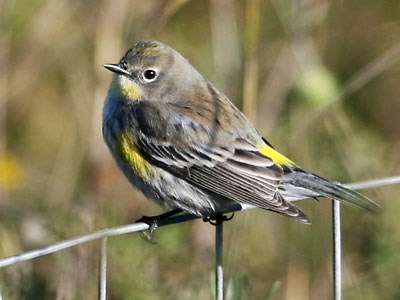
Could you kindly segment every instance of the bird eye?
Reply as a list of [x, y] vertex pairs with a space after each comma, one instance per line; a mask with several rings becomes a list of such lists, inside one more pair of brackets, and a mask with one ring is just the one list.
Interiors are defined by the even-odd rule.
[[149, 69], [145, 70], [143, 74], [143, 78], [144, 78], [146, 82], [150, 82], [154, 81], [157, 77], [158, 75], [156, 70], [152, 69]]

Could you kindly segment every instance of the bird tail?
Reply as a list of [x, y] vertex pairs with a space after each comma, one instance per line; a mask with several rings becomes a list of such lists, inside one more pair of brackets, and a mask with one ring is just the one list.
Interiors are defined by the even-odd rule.
[[284, 173], [280, 187], [282, 196], [289, 201], [293, 201], [307, 198], [326, 197], [332, 199], [338, 200], [347, 204], [362, 208], [375, 213], [380, 207], [378, 204], [356, 191], [351, 190], [336, 182], [329, 181], [315, 174], [308, 172], [301, 168], [297, 167], [284, 167]]

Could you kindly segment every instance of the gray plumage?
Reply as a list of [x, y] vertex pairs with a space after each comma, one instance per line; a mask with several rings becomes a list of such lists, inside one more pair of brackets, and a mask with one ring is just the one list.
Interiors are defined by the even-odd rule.
[[[234, 202], [252, 205], [283, 214], [308, 224], [311, 220], [296, 206], [288, 201], [300, 196], [309, 197], [322, 196], [339, 200], [374, 211], [378, 206], [366, 197], [304, 170], [276, 152], [265, 142], [251, 123], [231, 102], [197, 71], [177, 52], [165, 45], [154, 41], [145, 41], [137, 44], [127, 52], [118, 64], [108, 64], [104, 66], [115, 73], [103, 110], [103, 133], [105, 141], [118, 164], [132, 184], [149, 197], [165, 207], [178, 208], [203, 217], [212, 215]], [[267, 151], [262, 152], [263, 146]]]

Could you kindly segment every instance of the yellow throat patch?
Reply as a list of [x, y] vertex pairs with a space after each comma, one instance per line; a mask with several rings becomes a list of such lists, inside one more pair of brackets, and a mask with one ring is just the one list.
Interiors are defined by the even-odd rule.
[[296, 164], [289, 159], [284, 156], [268, 145], [264, 143], [263, 143], [258, 147], [258, 151], [262, 154], [270, 158], [276, 163], [280, 165], [290, 165], [295, 166]]
[[128, 100], [135, 101], [140, 99], [144, 97], [144, 94], [142, 89], [137, 83], [130, 79], [125, 76], [119, 75], [114, 75], [112, 83], [112, 89], [114, 93], [121, 94]]

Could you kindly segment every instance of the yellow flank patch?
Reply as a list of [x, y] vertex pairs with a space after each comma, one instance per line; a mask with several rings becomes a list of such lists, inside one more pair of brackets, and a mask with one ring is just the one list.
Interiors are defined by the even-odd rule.
[[134, 81], [130, 79], [125, 76], [117, 75], [113, 75], [115, 76], [112, 83], [112, 89], [113, 87], [115, 93], [119, 93], [129, 100], [135, 101], [141, 99], [144, 95], [143, 91], [139, 85]]
[[280, 165], [290, 165], [295, 166], [296, 164], [289, 159], [284, 156], [268, 145], [264, 143], [263, 143], [258, 147], [258, 151], [262, 154], [270, 158], [276, 163]]
[[146, 177], [154, 175], [156, 173], [157, 169], [144, 158], [140, 153], [138, 149], [131, 136], [126, 132], [121, 133], [120, 146], [120, 153], [125, 161], [130, 165], [132, 169], [138, 176], [142, 177]]

